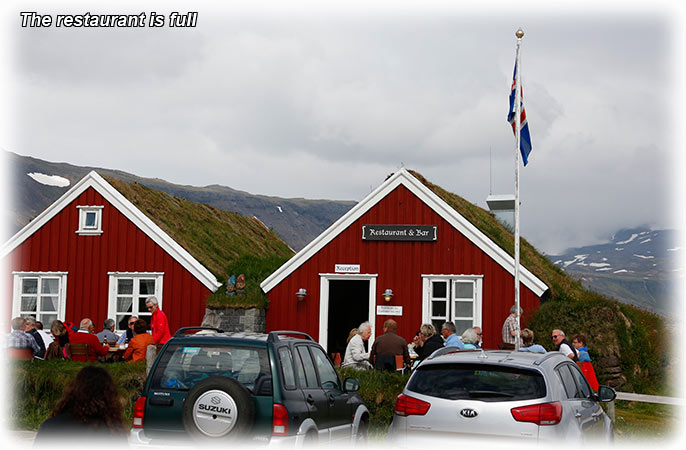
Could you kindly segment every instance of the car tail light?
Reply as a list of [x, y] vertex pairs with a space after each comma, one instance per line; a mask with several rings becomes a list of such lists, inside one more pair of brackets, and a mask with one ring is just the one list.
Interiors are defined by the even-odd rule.
[[430, 408], [431, 404], [422, 400], [411, 397], [401, 393], [397, 398], [394, 410], [396, 415], [400, 416], [421, 415], [425, 415]]
[[515, 420], [521, 422], [530, 422], [539, 425], [555, 425], [561, 422], [562, 414], [562, 404], [559, 402], [553, 402], [551, 403], [545, 403], [512, 408], [511, 413]]
[[146, 398], [147, 397], [143, 396], [138, 398], [134, 406], [133, 413], [133, 417], [132, 428], [143, 428], [145, 411]]
[[289, 429], [289, 417], [288, 412], [285, 406], [280, 404], [275, 403], [273, 406], [273, 422], [272, 435], [277, 436], [287, 436]]

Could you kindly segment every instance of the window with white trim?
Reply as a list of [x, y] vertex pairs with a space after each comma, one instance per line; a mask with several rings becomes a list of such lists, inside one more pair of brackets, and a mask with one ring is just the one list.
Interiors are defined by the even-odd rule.
[[470, 275], [442, 275], [440, 276], [425, 276], [424, 282], [425, 314], [425, 320], [433, 324], [438, 332], [440, 331], [443, 323], [449, 320], [455, 324], [458, 336], [467, 329], [480, 324], [481, 318], [481, 296], [482, 277]]
[[57, 319], [64, 320], [66, 285], [67, 274], [62, 272], [42, 272], [38, 273], [14, 272], [13, 317], [27, 317], [32, 316], [43, 323], [48, 330], [53, 321]]
[[109, 273], [109, 304], [108, 317], [114, 318], [116, 329], [120, 333], [127, 329], [128, 319], [133, 316], [144, 319], [150, 326], [151, 314], [144, 305], [148, 297], [155, 296], [158, 300], [159, 307], [162, 308], [162, 295], [163, 273]]
[[79, 221], [77, 234], [84, 235], [98, 235], [102, 234], [102, 214], [103, 206], [77, 206], [79, 213]]

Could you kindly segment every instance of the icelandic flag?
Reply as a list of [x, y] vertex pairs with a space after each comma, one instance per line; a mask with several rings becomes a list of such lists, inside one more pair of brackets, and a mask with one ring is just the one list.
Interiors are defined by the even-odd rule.
[[[524, 166], [526, 166], [528, 162], [528, 157], [532, 149], [528, 123], [525, 110], [523, 103], [523, 90], [520, 85], [520, 103], [521, 107], [520, 122], [520, 149]], [[516, 124], [515, 117], [516, 113], [515, 108], [515, 95], [516, 85], [517, 65], [515, 62], [515, 67], [509, 100], [509, 111], [507, 120], [511, 125], [516, 136]]]

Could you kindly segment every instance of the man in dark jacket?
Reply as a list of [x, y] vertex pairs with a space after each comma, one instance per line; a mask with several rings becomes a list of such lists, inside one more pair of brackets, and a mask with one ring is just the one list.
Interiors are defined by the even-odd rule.
[[369, 360], [373, 367], [380, 370], [385, 370], [392, 371], [396, 370], [395, 357], [401, 355], [405, 366], [410, 364], [410, 359], [407, 344], [403, 338], [397, 335], [397, 323], [394, 319], [389, 319], [384, 322], [383, 328], [384, 334], [376, 339], [370, 352]]
[[38, 352], [34, 352], [34, 356], [42, 359], [45, 357], [46, 347], [42, 337], [36, 328], [36, 321], [34, 317], [26, 317], [24, 331], [29, 334], [32, 335], [37, 344], [40, 349]]

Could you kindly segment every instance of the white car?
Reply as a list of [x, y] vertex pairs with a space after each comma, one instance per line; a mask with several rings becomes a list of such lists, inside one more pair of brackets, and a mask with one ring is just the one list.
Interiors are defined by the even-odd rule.
[[394, 417], [388, 433], [388, 440], [397, 447], [413, 447], [432, 439], [438, 440], [447, 439], [454, 445], [457, 439], [465, 439], [518, 441], [522, 444], [550, 441], [573, 443], [584, 443], [590, 441], [613, 442], [613, 425], [599, 403], [611, 401], [617, 396], [612, 388], [601, 385], [597, 393], [593, 392], [581, 371], [573, 361], [556, 351], [543, 354], [509, 351], [460, 351], [452, 346], [438, 350], [417, 367], [396, 403]]

